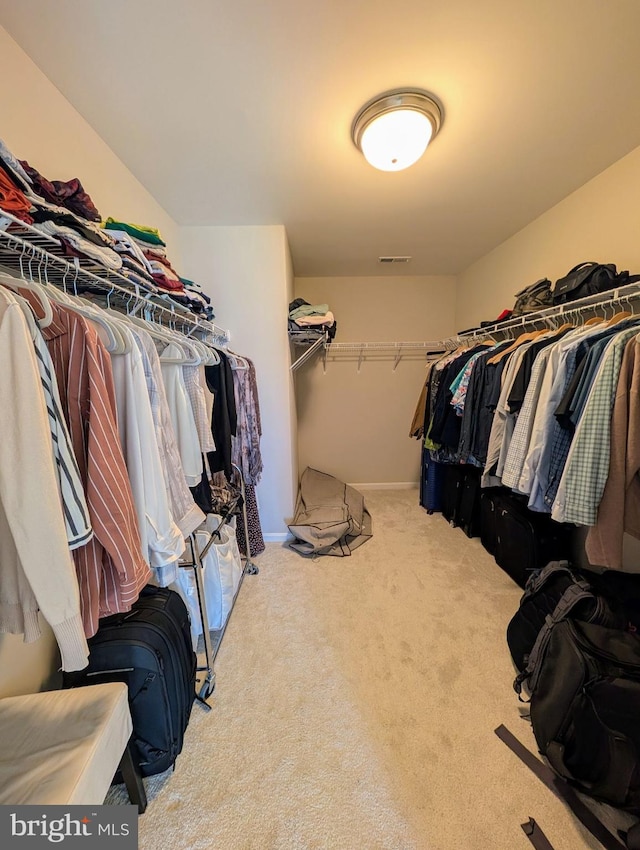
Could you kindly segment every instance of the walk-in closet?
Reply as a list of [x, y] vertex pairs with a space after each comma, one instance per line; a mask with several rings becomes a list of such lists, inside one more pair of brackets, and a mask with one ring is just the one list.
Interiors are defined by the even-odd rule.
[[634, 0], [473, 0], [372, 2], [112, 0], [0, 0], [0, 44], [5, 67], [0, 114], [0, 846], [15, 848], [89, 839], [134, 850], [632, 850], [640, 846], [640, 224], [634, 193], [640, 186], [640, 5]]

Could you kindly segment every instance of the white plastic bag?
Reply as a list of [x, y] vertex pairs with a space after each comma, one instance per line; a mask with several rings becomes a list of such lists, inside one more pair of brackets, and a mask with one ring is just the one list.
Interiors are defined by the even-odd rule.
[[[235, 532], [235, 522], [223, 525], [203, 560], [203, 581], [209, 630], [217, 630], [222, 628], [229, 614], [242, 574], [242, 563]], [[193, 645], [197, 648], [198, 638], [203, 633], [194, 569], [180, 569], [177, 579], [173, 587], [182, 597], [189, 610]], [[196, 532], [197, 547], [202, 551], [208, 542], [211, 534], [220, 525], [221, 517], [211, 514]]]
[[[230, 612], [235, 594], [239, 585], [242, 573], [242, 563], [234, 529], [228, 523], [221, 527], [203, 561], [204, 571], [204, 586], [207, 615], [210, 629], [217, 630], [223, 627]], [[219, 526], [220, 518], [216, 515], [208, 515], [204, 527], [204, 531], [198, 530], [195, 536], [201, 551], [207, 543], [211, 533]]]

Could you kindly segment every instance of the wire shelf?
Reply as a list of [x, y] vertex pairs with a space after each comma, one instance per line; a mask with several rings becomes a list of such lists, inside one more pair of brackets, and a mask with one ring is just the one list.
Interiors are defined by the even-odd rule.
[[71, 261], [63, 255], [63, 250], [58, 240], [43, 233], [0, 209], [0, 265], [22, 277], [28, 276], [45, 286], [53, 285], [75, 295], [87, 292], [104, 294], [112, 307], [151, 315], [160, 322], [184, 330], [188, 333], [198, 332], [208, 336], [222, 346], [230, 341], [230, 332], [195, 314], [183, 305], [175, 301], [167, 294], [155, 291], [117, 271], [110, 270], [89, 259], [75, 258]]

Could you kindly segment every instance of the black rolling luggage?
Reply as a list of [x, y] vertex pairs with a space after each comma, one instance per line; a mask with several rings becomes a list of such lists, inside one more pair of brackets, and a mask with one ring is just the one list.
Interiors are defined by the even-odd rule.
[[478, 537], [481, 531], [480, 518], [481, 478], [482, 470], [472, 466], [466, 466], [464, 477], [461, 484], [460, 501], [458, 515], [458, 524], [469, 538]]
[[442, 513], [444, 518], [453, 526], [457, 526], [459, 523], [461, 496], [465, 472], [465, 467], [461, 465], [451, 464], [445, 464], [443, 471], [442, 498]]
[[536, 513], [529, 510], [524, 499], [506, 491], [499, 497], [496, 514], [496, 544], [495, 559], [499, 566], [518, 584], [523, 588], [531, 574], [551, 561], [566, 559], [569, 555], [570, 545], [569, 533], [564, 526], [553, 521], [548, 515]]
[[480, 533], [481, 543], [488, 553], [495, 556], [497, 548], [498, 522], [497, 516], [500, 504], [500, 490], [495, 488], [490, 488], [482, 490], [480, 497]]
[[129, 690], [129, 703], [133, 723], [132, 752], [143, 776], [160, 773], [172, 766], [181, 750], [195, 695], [196, 658], [192, 648], [188, 612], [180, 596], [170, 589], [146, 587], [130, 612], [101, 619], [98, 633], [89, 640], [90, 654], [88, 667], [79, 673], [66, 675], [64, 683], [69, 687], [113, 681], [125, 682]]

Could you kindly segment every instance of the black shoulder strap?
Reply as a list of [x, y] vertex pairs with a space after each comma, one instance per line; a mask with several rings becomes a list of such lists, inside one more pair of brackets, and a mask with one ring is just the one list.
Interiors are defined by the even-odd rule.
[[542, 661], [554, 627], [562, 621], [567, 619], [572, 610], [581, 600], [593, 598], [593, 594], [587, 585], [581, 581], [569, 586], [558, 602], [553, 612], [545, 618], [545, 622], [539, 632], [533, 647], [527, 659], [527, 665], [524, 671], [518, 674], [514, 682], [514, 690], [520, 696], [523, 682], [529, 680], [528, 689], [531, 694], [535, 691], [542, 667]]
[[528, 822], [520, 825], [529, 840], [536, 850], [554, 850], [553, 846], [542, 830], [541, 828], [533, 818], [529, 818]]
[[551, 576], [560, 573], [565, 573], [577, 584], [580, 580], [571, 569], [568, 561], [562, 560], [551, 562], [538, 572], [531, 575], [526, 584], [525, 591], [521, 601], [521, 605], [527, 599], [538, 592], [546, 583]]
[[629, 843], [624, 844], [619, 841], [590, 809], [586, 806], [567, 782], [555, 774], [552, 770], [525, 747], [505, 726], [501, 725], [494, 732], [534, 774], [560, 799], [567, 804], [572, 812], [583, 825], [601, 844], [607, 850], [636, 850], [640, 845], [636, 844], [632, 829], [628, 836]]

